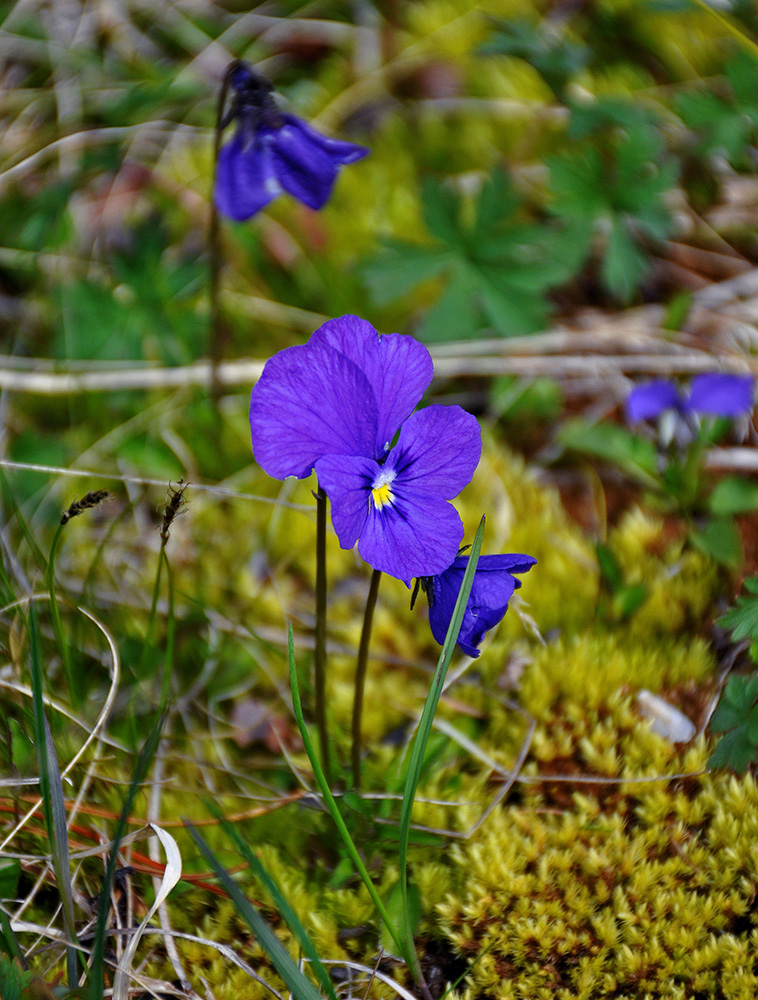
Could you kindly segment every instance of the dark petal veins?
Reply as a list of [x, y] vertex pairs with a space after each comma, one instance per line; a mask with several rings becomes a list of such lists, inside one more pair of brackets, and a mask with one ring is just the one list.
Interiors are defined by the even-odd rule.
[[686, 404], [691, 410], [705, 414], [733, 418], [752, 411], [755, 383], [754, 377], [719, 373], [698, 375], [692, 382], [689, 397]]
[[327, 347], [316, 348], [306, 345], [285, 349], [269, 360], [251, 395], [250, 419], [255, 459], [270, 476], [281, 479], [291, 475], [303, 478], [308, 476], [317, 460], [325, 455], [372, 455], [376, 438], [377, 408], [372, 389], [364, 374], [345, 356]]
[[413, 413], [403, 425], [397, 444], [390, 454], [387, 465], [397, 471], [397, 484], [399, 488], [436, 495], [444, 499], [453, 499], [470, 481], [481, 456], [481, 432], [476, 418], [458, 406], [433, 405]]
[[329, 455], [317, 461], [315, 467], [320, 486], [324, 489], [331, 503], [333, 525], [343, 549], [353, 548], [364, 528], [369, 512], [370, 497], [372, 485], [380, 471], [378, 464], [370, 458], [335, 455]]
[[235, 221], [244, 221], [265, 207], [282, 189], [276, 178], [270, 149], [264, 138], [257, 138], [248, 144], [240, 131], [220, 149], [214, 187], [214, 199], [219, 212]]
[[628, 419], [633, 422], [643, 420], [655, 419], [664, 411], [668, 409], [680, 409], [682, 404], [678, 389], [673, 383], [666, 380], [655, 380], [648, 383], [635, 387], [629, 395], [626, 401], [626, 410]]
[[463, 534], [463, 526], [455, 507], [438, 497], [406, 490], [401, 497], [395, 490], [393, 484], [394, 502], [378, 511], [372, 504], [359, 541], [359, 551], [363, 559], [373, 567], [401, 580], [409, 587], [412, 577], [432, 576], [442, 572], [454, 558]]
[[372, 386], [377, 402], [379, 417], [375, 458], [382, 458], [385, 453], [385, 445], [391, 442], [399, 427], [411, 414], [431, 381], [433, 374], [432, 359], [426, 347], [412, 337], [398, 334], [379, 335], [370, 323], [356, 316], [348, 315], [327, 322], [313, 334], [310, 344], [325, 344], [347, 355], [365, 374]]

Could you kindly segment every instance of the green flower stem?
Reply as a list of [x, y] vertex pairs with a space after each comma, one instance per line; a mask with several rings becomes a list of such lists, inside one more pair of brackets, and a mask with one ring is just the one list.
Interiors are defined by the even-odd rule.
[[220, 237], [220, 219], [214, 196], [218, 159], [221, 146], [221, 128], [226, 104], [229, 73], [224, 78], [218, 100], [214, 146], [213, 183], [210, 200], [210, 216], [208, 234], [209, 258], [209, 356], [211, 363], [211, 390], [214, 401], [218, 400], [223, 390], [218, 378], [218, 368], [223, 358], [229, 339], [229, 328], [222, 320], [220, 300], [220, 277], [223, 264], [223, 256]]
[[358, 654], [355, 681], [352, 720], [352, 768], [354, 789], [358, 791], [361, 781], [361, 764], [362, 742], [361, 736], [364, 692], [373, 619], [382, 573], [375, 569], [372, 574], [365, 610]]
[[315, 586], [316, 606], [316, 617], [314, 651], [315, 720], [318, 733], [323, 770], [330, 785], [332, 780], [330, 763], [326, 711], [326, 636], [327, 602], [326, 549], [327, 519], [327, 496], [320, 487], [314, 494], [317, 506], [316, 551], [316, 582]]
[[326, 775], [320, 766], [304, 719], [297, 677], [292, 627], [290, 624], [288, 636], [289, 662], [289, 672], [294, 712], [305, 750], [327, 807], [357, 871], [365, 885], [380, 916], [390, 933], [398, 952], [406, 961], [412, 969], [419, 964], [414, 952], [411, 961], [406, 947], [402, 941], [393, 920], [380, 897], [354, 843], [340, 812], [330, 788]]

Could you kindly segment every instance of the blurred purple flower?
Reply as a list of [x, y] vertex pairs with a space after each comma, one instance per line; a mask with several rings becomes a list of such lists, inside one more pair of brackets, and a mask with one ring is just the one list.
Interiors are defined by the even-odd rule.
[[229, 70], [228, 82], [234, 93], [230, 111], [220, 123], [221, 130], [234, 121], [236, 128], [234, 136], [219, 152], [214, 185], [214, 198], [219, 212], [236, 221], [244, 221], [262, 209], [284, 190], [314, 210], [320, 209], [329, 198], [340, 167], [358, 160], [368, 154], [368, 149], [353, 143], [332, 139], [322, 135], [296, 116], [280, 112], [273, 99], [270, 83], [244, 63], [238, 61]]
[[655, 419], [667, 410], [674, 410], [683, 416], [694, 413], [731, 418], [735, 418], [752, 410], [755, 381], [753, 377], [720, 373], [701, 374], [694, 378], [688, 394], [683, 394], [676, 384], [667, 380], [655, 380], [636, 387], [629, 395], [626, 402], [627, 417], [631, 421]]
[[[251, 395], [250, 418], [255, 459], [274, 478], [307, 477], [313, 468], [332, 505], [332, 520], [342, 548], [352, 548], [358, 541], [360, 554], [373, 567], [405, 581], [442, 572], [454, 560], [464, 529], [456, 511], [448, 502], [470, 481], [481, 454], [481, 439], [477, 420], [457, 406], [434, 406], [412, 413], [434, 374], [431, 358], [425, 346], [409, 336], [394, 334], [380, 336], [368, 322], [352, 315], [327, 322], [313, 334], [307, 345], [284, 349], [268, 361]], [[400, 432], [395, 448], [389, 449], [399, 428]]]
[[[482, 555], [478, 562], [457, 642], [461, 650], [468, 656], [477, 657], [484, 634], [503, 619], [514, 591], [521, 587], [521, 581], [513, 575], [528, 572], [537, 561], [532, 557], [520, 554]], [[429, 601], [429, 617], [432, 634], [439, 644], [443, 645], [468, 563], [468, 556], [458, 556], [444, 572], [422, 582]]]

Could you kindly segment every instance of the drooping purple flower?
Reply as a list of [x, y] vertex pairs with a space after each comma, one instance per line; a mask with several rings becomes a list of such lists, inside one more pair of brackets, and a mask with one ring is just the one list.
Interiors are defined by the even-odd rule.
[[[481, 438], [477, 420], [457, 406], [434, 406], [412, 413], [432, 378], [433, 368], [428, 350], [412, 337], [396, 334], [380, 336], [368, 322], [351, 315], [327, 322], [314, 333], [307, 345], [284, 349], [268, 361], [251, 397], [250, 416], [254, 455], [259, 464], [274, 478], [307, 477], [315, 467], [320, 484], [330, 498], [334, 528], [344, 549], [359, 544], [359, 552], [370, 565], [410, 583], [412, 577], [438, 574], [454, 560], [464, 530], [458, 514], [449, 502], [470, 480], [481, 454]], [[389, 449], [399, 429], [396, 447]]]
[[[479, 646], [485, 633], [501, 621], [506, 613], [510, 599], [522, 582], [513, 575], [528, 572], [537, 561], [532, 557], [520, 554], [482, 555], [477, 564], [457, 643], [466, 656], [479, 657]], [[421, 582], [429, 600], [429, 618], [432, 635], [441, 646], [444, 642], [468, 563], [468, 556], [458, 556], [443, 573]]]
[[755, 381], [753, 377], [723, 373], [706, 373], [693, 378], [688, 394], [683, 393], [675, 383], [667, 380], [654, 380], [634, 388], [627, 398], [626, 407], [628, 419], [634, 421], [655, 419], [667, 410], [674, 410], [682, 416], [693, 413], [730, 418], [735, 418], [752, 410]]
[[366, 147], [324, 136], [296, 116], [280, 112], [273, 100], [271, 84], [245, 63], [237, 62], [229, 69], [228, 82], [234, 93], [230, 110], [220, 124], [221, 129], [235, 121], [235, 136], [219, 150], [214, 186], [214, 198], [219, 212], [236, 221], [244, 221], [262, 209], [283, 190], [313, 209], [320, 209], [329, 198], [340, 167], [359, 160], [370, 152]]

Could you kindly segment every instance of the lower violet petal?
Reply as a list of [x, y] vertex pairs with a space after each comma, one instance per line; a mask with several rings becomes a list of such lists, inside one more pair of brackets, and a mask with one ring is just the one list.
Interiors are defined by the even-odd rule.
[[272, 145], [272, 152], [274, 167], [278, 181], [287, 192], [314, 210], [320, 209], [328, 201], [341, 162], [339, 158], [332, 155], [313, 139], [311, 130], [304, 130], [302, 121], [289, 115], [287, 123], [275, 132]]
[[332, 523], [343, 549], [352, 548], [363, 531], [369, 512], [371, 487], [381, 469], [373, 459], [348, 456], [330, 455], [316, 461], [315, 468], [319, 483], [329, 498], [332, 510]]
[[270, 150], [265, 141], [258, 139], [247, 143], [242, 133], [237, 133], [219, 152], [214, 188], [214, 199], [219, 212], [234, 221], [245, 221], [262, 209], [281, 192], [282, 188], [276, 180]]
[[379, 509], [372, 503], [359, 542], [359, 551], [363, 559], [371, 566], [403, 581], [409, 586], [413, 577], [433, 576], [443, 571], [453, 561], [463, 534], [463, 526], [455, 507], [438, 497], [421, 494], [401, 496], [396, 493], [392, 503], [388, 503]]

